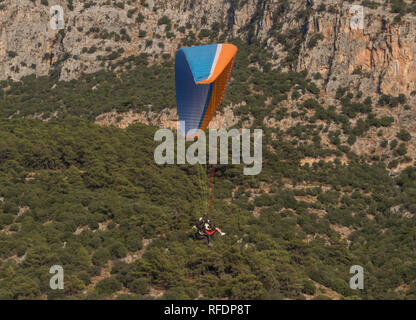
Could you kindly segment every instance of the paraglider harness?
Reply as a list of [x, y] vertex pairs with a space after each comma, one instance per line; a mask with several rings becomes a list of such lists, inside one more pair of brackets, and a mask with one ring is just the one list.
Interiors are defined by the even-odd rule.
[[[205, 236], [210, 246], [212, 234], [213, 236], [217, 231], [215, 227], [211, 222], [210, 220], [204, 217], [205, 218], [200, 218], [198, 222], [194, 227], [193, 225], [193, 229], [195, 232], [195, 238], [199, 240], [203, 240]], [[209, 225], [209, 229], [205, 228], [207, 223]]]

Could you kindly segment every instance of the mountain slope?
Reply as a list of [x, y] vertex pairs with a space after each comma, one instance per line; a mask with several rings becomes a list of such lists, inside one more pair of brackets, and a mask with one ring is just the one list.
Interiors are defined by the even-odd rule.
[[[0, 205], [0, 297], [13, 299], [52, 298], [129, 298], [324, 299], [415, 299], [415, 178], [416, 172], [414, 60], [414, 3], [410, 1], [220, 1], [58, 1], [65, 9], [65, 30], [55, 31], [48, 29], [49, 7], [45, 1], [0, 1]], [[228, 236], [214, 239], [214, 249], [190, 238], [190, 227], [200, 215], [206, 199], [207, 167], [183, 166], [157, 166], [153, 159], [155, 127], [173, 127], [176, 122], [173, 57], [178, 46], [230, 41], [240, 48], [227, 92], [211, 127], [263, 128], [263, 172], [257, 176], [243, 176], [241, 166], [220, 165], [216, 167], [212, 217]], [[49, 266], [62, 263], [68, 278], [64, 292], [49, 290]], [[365, 268], [365, 291], [349, 289], [350, 267], [358, 264]], [[349, 9], [352, 4], [364, 4], [364, 30], [352, 30]]]

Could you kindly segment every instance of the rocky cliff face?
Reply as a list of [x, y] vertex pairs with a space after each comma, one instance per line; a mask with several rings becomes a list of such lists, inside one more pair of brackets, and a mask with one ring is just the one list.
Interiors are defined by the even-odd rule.
[[[67, 80], [102, 69], [118, 59], [141, 53], [147, 53], [160, 60], [163, 54], [173, 55], [179, 46], [194, 38], [207, 42], [213, 33], [217, 40], [226, 41], [227, 37], [259, 38], [266, 41], [275, 52], [273, 65], [278, 66], [287, 54], [281, 44], [273, 36], [273, 31], [285, 33], [293, 29], [301, 29], [303, 39], [296, 65], [297, 70], [306, 69], [312, 73], [319, 72], [323, 77], [322, 84], [327, 94], [333, 94], [340, 84], [348, 85], [365, 92], [380, 92], [396, 96], [400, 93], [409, 94], [415, 91], [416, 65], [416, 33], [413, 29], [416, 19], [414, 15], [405, 15], [399, 23], [394, 21], [396, 14], [389, 12], [388, 8], [379, 7], [375, 9], [364, 8], [364, 29], [354, 30], [351, 26], [352, 16], [349, 12], [353, 3], [342, 1], [292, 1], [261, 0], [239, 1], [226, 0], [192, 1], [186, 0], [174, 1], [154, 0], [117, 2], [104, 0], [91, 2], [79, 1], [48, 1], [5, 0], [0, 3], [0, 79], [19, 79], [23, 76], [35, 73], [39, 76], [48, 74]], [[50, 7], [59, 4], [64, 10], [65, 28], [61, 31], [50, 28]], [[313, 38], [316, 43], [312, 49], [310, 43]], [[325, 3], [327, 10], [318, 10]]]
[[[383, 139], [393, 139], [400, 129], [406, 129], [412, 136], [416, 136], [415, 114], [411, 106], [415, 104], [416, 82], [416, 16], [411, 13], [398, 16], [383, 0], [373, 1], [371, 7], [364, 7], [362, 27], [356, 27], [351, 7], [362, 2], [296, 0], [185, 0], [171, 1], [161, 0], [115, 1], [103, 0], [89, 1], [2, 0], [0, 4], [0, 80], [11, 79], [17, 80], [34, 73], [38, 76], [49, 76], [67, 81], [78, 77], [84, 73], [92, 73], [102, 69], [114, 69], [118, 60], [146, 52], [155, 63], [173, 56], [178, 47], [195, 43], [225, 42], [231, 38], [241, 38], [245, 41], [266, 43], [273, 53], [270, 63], [272, 67], [284, 70], [307, 70], [319, 89], [318, 100], [325, 106], [334, 105], [340, 110], [340, 102], [334, 98], [339, 87], [347, 88], [353, 94], [362, 93], [363, 97], [370, 96], [374, 104], [382, 93], [396, 97], [400, 94], [406, 95], [407, 103], [393, 109], [380, 106], [372, 110], [377, 117], [392, 117], [395, 123], [380, 136], [376, 128], [371, 129], [351, 146], [352, 151], [361, 154], [384, 154], [379, 146]], [[97, 118], [98, 123], [123, 127], [138, 122], [173, 128], [177, 113], [172, 109], [165, 109], [159, 115], [151, 112], [137, 113], [131, 111], [121, 114], [114, 112], [104, 114]], [[239, 120], [234, 111], [234, 106], [230, 105], [214, 118], [212, 125], [228, 127], [236, 124]], [[64, 30], [53, 30], [50, 25], [50, 9], [52, 5], [61, 5], [64, 10]], [[288, 129], [296, 123], [290, 118], [286, 118], [270, 126]], [[407, 144], [409, 158], [416, 159], [416, 150], [413, 137]], [[289, 111], [296, 111], [296, 101], [289, 100], [286, 104]], [[342, 142], [346, 140], [347, 136], [341, 136]], [[331, 130], [339, 130], [335, 125]]]
[[[218, 23], [214, 28], [219, 30], [218, 35], [228, 32], [234, 33], [250, 19], [256, 7], [254, 2], [241, 8], [237, 13], [231, 1], [191, 1], [187, 0], [173, 1], [153, 0], [137, 1], [108, 1], [104, 0], [91, 2], [79, 1], [64, 1], [52, 1], [6, 0], [1, 2], [0, 17], [0, 79], [19, 79], [23, 76], [35, 73], [39, 76], [51, 73], [63, 80], [69, 80], [77, 77], [83, 73], [91, 73], [108, 66], [109, 62], [121, 58], [148, 52], [157, 60], [163, 54], [173, 55], [181, 41], [188, 37], [193, 39], [202, 29], [211, 30], [214, 24]], [[53, 30], [50, 26], [51, 15], [49, 10], [53, 5], [60, 5], [64, 10], [64, 20], [65, 26], [63, 30]], [[111, 53], [114, 57], [108, 57]]]
[[[408, 95], [415, 90], [416, 68], [415, 58], [416, 48], [415, 38], [416, 34], [413, 27], [416, 22], [416, 17], [407, 14], [400, 22], [393, 21], [397, 14], [391, 13], [384, 8], [374, 9], [364, 8], [364, 24], [363, 29], [355, 29], [351, 22], [352, 16], [350, 12], [351, 3], [344, 3], [336, 13], [318, 13], [311, 16], [308, 20], [308, 33], [299, 56], [298, 69], [305, 69], [321, 73], [328, 92], [334, 93], [340, 84], [344, 86], [348, 85], [364, 92], [378, 92], [396, 96], [401, 93]], [[307, 44], [309, 39], [316, 33], [322, 34], [322, 39], [311, 51]]]

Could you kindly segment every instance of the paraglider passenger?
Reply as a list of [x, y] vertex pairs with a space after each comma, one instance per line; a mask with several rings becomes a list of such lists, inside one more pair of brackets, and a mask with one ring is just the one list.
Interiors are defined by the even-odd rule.
[[[207, 238], [208, 244], [209, 246], [213, 245], [211, 243], [212, 236], [217, 232], [222, 236], [223, 236], [227, 233], [222, 232], [220, 228], [214, 226], [214, 225], [210, 220], [203, 217], [201, 217], [198, 222], [197, 225], [198, 232], [196, 232], [200, 235], [202, 234]], [[201, 237], [196, 236], [199, 240]]]

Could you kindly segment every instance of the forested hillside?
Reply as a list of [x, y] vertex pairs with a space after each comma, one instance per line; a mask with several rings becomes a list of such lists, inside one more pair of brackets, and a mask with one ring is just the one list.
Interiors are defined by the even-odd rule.
[[[0, 26], [0, 59], [5, 77], [0, 83], [0, 299], [400, 299], [416, 299], [416, 191], [415, 96], [412, 57], [416, 34], [407, 28], [414, 19], [414, 2], [392, 1], [218, 1], [219, 11], [214, 15], [213, 4], [197, 1], [180, 1], [177, 5], [160, 1], [99, 1], [95, 2], [61, 1], [69, 11], [83, 18], [67, 20], [66, 30], [56, 33], [49, 50], [40, 33], [41, 62], [30, 70], [32, 56], [18, 52], [25, 42], [6, 12], [18, 20], [26, 9], [43, 10], [35, 29], [39, 27], [48, 1], [24, 1], [14, 4], [0, 0], [0, 17], [7, 17]], [[239, 49], [230, 83], [212, 126], [224, 123], [226, 128], [263, 129], [263, 171], [257, 176], [243, 176], [243, 165], [218, 165], [215, 170], [215, 181], [210, 216], [227, 236], [214, 238], [212, 248], [192, 237], [191, 227], [204, 212], [211, 165], [157, 165], [154, 160], [154, 134], [159, 127], [172, 127], [176, 120], [174, 53], [178, 47], [218, 42], [234, 43]], [[348, 8], [353, 3], [366, 7], [366, 31], [356, 33], [348, 29]], [[353, 290], [349, 288], [350, 269], [355, 264], [365, 269], [365, 290]], [[65, 271], [65, 290], [50, 290], [51, 265], [62, 265]], [[98, 29], [87, 16], [105, 18], [112, 29], [129, 20], [123, 32]], [[76, 36], [89, 44], [79, 48]]]
[[[338, 162], [298, 168], [295, 158], [303, 151], [283, 142], [279, 145], [286, 157], [267, 153], [266, 164], [261, 177], [244, 179], [237, 168], [221, 166], [217, 172], [213, 217], [229, 236], [215, 239], [215, 248], [209, 249], [204, 241], [190, 239], [190, 227], [197, 217], [200, 198], [196, 168], [171, 166], [160, 168], [153, 163], [153, 130], [141, 125], [132, 126], [125, 130], [102, 127], [74, 118], [59, 121], [40, 122], [35, 120], [2, 120], [1, 127], [1, 253], [1, 297], [17, 299], [46, 297], [51, 298], [128, 298], [149, 298], [163, 293], [164, 298], [300, 298], [318, 293], [333, 297], [394, 298], [414, 297], [414, 285], [404, 293], [395, 289], [414, 280], [415, 241], [414, 237], [415, 223], [413, 218], [391, 213], [389, 207], [402, 202], [413, 213], [416, 168], [407, 168], [396, 181], [391, 179], [383, 166], [366, 164], [355, 159], [347, 167]], [[349, 266], [360, 263], [368, 270], [365, 291], [359, 295], [348, 288]], [[65, 291], [49, 290], [49, 266], [60, 263], [66, 271]], [[260, 208], [258, 217], [252, 215], [253, 208]]]

